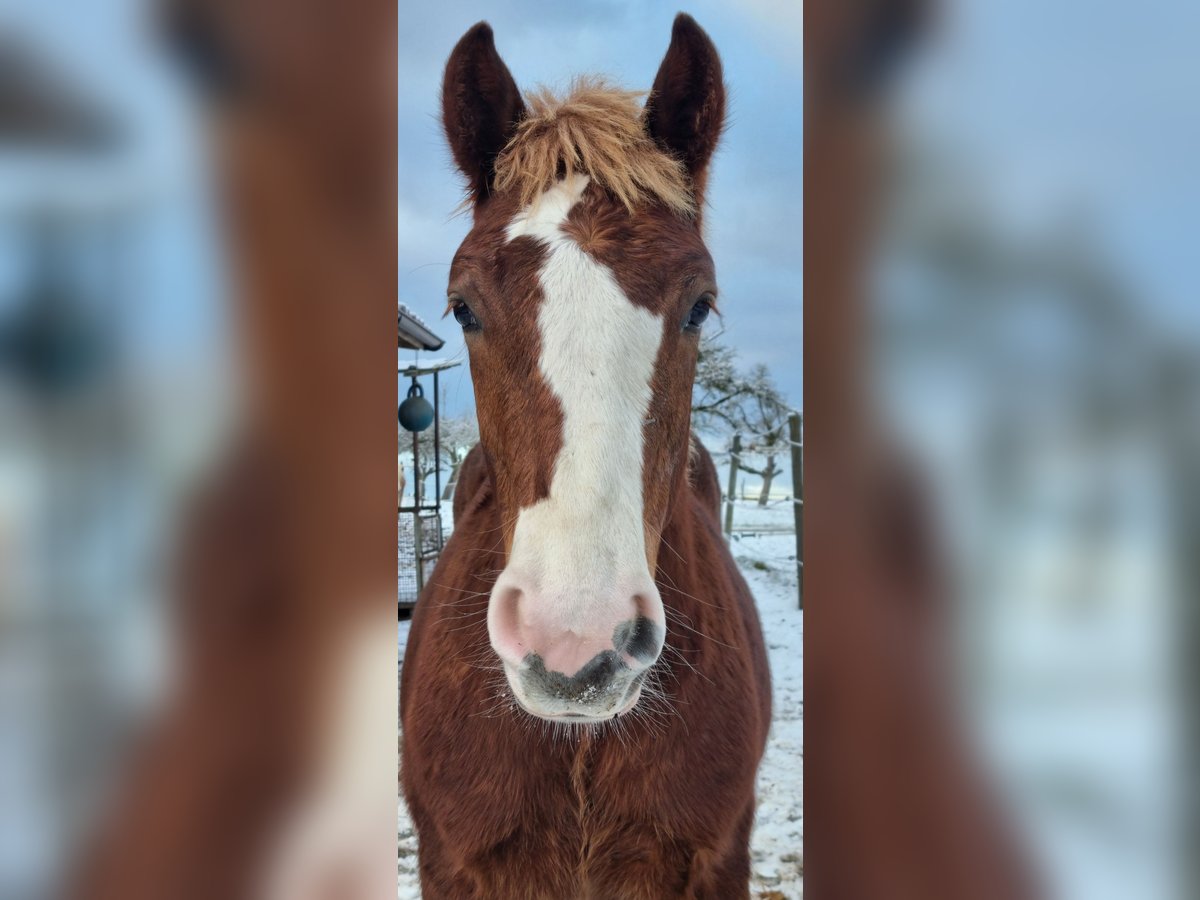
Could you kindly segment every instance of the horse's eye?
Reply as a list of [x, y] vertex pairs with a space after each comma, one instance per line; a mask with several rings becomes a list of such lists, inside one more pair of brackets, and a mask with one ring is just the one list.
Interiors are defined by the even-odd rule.
[[465, 302], [461, 300], [451, 300], [451, 308], [455, 319], [464, 330], [473, 330], [478, 328], [479, 324], [475, 316]]
[[701, 326], [707, 318], [712, 308], [712, 300], [711, 295], [706, 295], [696, 302], [690, 311], [685, 324], [685, 331], [699, 331]]

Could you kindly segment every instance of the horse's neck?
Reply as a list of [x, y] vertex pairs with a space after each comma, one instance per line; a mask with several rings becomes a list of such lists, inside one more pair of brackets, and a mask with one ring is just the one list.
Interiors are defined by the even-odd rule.
[[660, 538], [656, 579], [664, 596], [676, 610], [689, 615], [703, 611], [694, 608], [705, 604], [698, 599], [713, 589], [710, 576], [712, 565], [726, 550], [720, 537], [718, 511], [711, 508], [704, 486], [689, 483], [682, 486], [671, 504], [671, 511]]

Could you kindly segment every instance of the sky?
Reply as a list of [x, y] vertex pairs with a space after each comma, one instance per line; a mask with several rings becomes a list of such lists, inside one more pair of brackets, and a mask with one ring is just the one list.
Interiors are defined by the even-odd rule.
[[1195, 40], [1200, 30], [1200, 5], [1176, 0], [1147, 0], [1134, 4], [1085, 0], [961, 0], [938, 5], [936, 21], [902, 77], [898, 117], [927, 140], [955, 153], [978, 173], [978, 189], [993, 214], [1017, 233], [1036, 240], [1039, 230], [1070, 217], [1097, 244], [1139, 301], [1139, 310], [1162, 329], [1200, 340], [1200, 307], [1194, 296], [1195, 243], [1200, 227], [1200, 181], [1194, 173], [1200, 153], [1200, 118], [1195, 114], [1198, 74]]
[[[1082, 208], [1118, 271], [1130, 280], [1148, 315], [1189, 336], [1200, 334], [1200, 305], [1194, 301], [1194, 246], [1200, 220], [1200, 182], [1193, 169], [1200, 152], [1200, 119], [1193, 114], [1200, 5], [1171, 0], [1124, 4], [1069, 0], [961, 0], [938, 5], [936, 21], [905, 72], [900, 107], [904, 119], [978, 164], [982, 186], [1001, 213], [1020, 223], [1041, 222], [1067, 207]], [[802, 214], [801, 3], [781, 0], [690, 3], [686, 8], [712, 36], [724, 61], [730, 96], [730, 124], [713, 166], [707, 221], [709, 246], [716, 261], [727, 337], [747, 364], [765, 362], [792, 403], [801, 405]], [[461, 33], [481, 18], [492, 22], [499, 49], [523, 89], [543, 82], [560, 86], [577, 73], [605, 73], [629, 87], [648, 87], [665, 50], [677, 5], [648, 0], [494, 0], [484, 3], [419, 3], [403, 0], [398, 38], [398, 294], [448, 340], [444, 356], [463, 351], [457, 328], [441, 316], [448, 263], [469, 226], [466, 218], [451, 216], [462, 195], [438, 123], [438, 86], [446, 57]], [[131, 283], [138, 333], [165, 359], [219, 341], [220, 262], [206, 223], [205, 191], [181, 88], [147, 25], [147, 0], [0, 0], [0, 17], [10, 29], [25, 33], [61, 67], [129, 119], [138, 150], [133, 157], [138, 173], [152, 172], [153, 216], [142, 225], [133, 254], [139, 267]], [[451, 411], [471, 405], [466, 368], [451, 378]], [[6, 164], [0, 166], [0, 202], [13, 179]], [[11, 247], [0, 233], [0, 271]]]
[[[523, 91], [541, 84], [562, 88], [576, 74], [602, 74], [631, 89], [648, 89], [667, 48], [678, 4], [637, 0], [502, 0], [485, 3], [422, 4], [402, 11], [399, 36], [398, 197], [399, 297], [447, 341], [436, 357], [466, 356], [461, 332], [451, 319], [442, 320], [449, 263], [469, 228], [469, 216], [451, 214], [462, 198], [462, 183], [454, 168], [439, 125], [440, 83], [445, 61], [459, 37], [475, 22], [486, 19], [494, 29], [497, 48]], [[705, 237], [716, 265], [725, 338], [746, 365], [765, 363], [790, 403], [801, 406], [802, 278], [802, 198], [801, 5], [758, 0], [753, 2], [689, 4], [687, 10], [710, 35], [722, 57], [729, 96], [729, 125], [711, 169]], [[448, 413], [463, 411], [474, 403], [466, 365], [446, 377]]]
[[90, 220], [81, 237], [114, 256], [105, 276], [90, 285], [92, 293], [111, 294], [104, 301], [120, 303], [119, 325], [127, 346], [137, 358], [157, 368], [221, 366], [214, 349], [226, 342], [223, 298], [226, 288], [210, 179], [206, 170], [199, 127], [188, 85], [158, 39], [150, 18], [148, 0], [67, 0], [58, 4], [29, 0], [0, 0], [0, 22], [48, 69], [88, 103], [118, 123], [122, 140], [119, 152], [81, 164], [60, 164], [52, 160], [23, 160], [7, 151], [0, 153], [0, 310], [9, 303], [27, 264], [20, 215], [32, 202], [60, 204]]

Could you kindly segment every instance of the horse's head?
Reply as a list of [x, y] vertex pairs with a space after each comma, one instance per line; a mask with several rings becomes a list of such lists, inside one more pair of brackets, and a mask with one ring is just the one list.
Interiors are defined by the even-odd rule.
[[581, 81], [561, 100], [540, 92], [523, 100], [484, 23], [475, 26], [459, 42], [446, 65], [442, 117], [453, 155], [469, 182], [474, 225], [454, 258], [449, 285], [450, 309], [466, 333], [483, 445], [501, 515], [505, 564], [489, 597], [489, 636], [517, 700], [527, 710], [546, 719], [585, 722], [614, 717], [637, 704], [643, 678], [662, 650], [666, 618], [653, 575], [670, 506], [687, 478], [690, 406], [700, 327], [716, 298], [715, 275], [699, 226], [706, 170], [723, 125], [724, 95], [720, 61], [708, 36], [688, 17], [681, 14], [644, 109], [632, 93], [615, 90], [598, 81]]

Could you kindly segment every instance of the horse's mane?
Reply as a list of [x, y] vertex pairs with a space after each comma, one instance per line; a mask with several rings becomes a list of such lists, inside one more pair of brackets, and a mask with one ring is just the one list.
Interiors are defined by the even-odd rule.
[[622, 90], [609, 85], [604, 79], [592, 76], [575, 79], [565, 97], [558, 97], [544, 87], [526, 95], [527, 113], [497, 160], [495, 186], [498, 191], [517, 190], [523, 206], [532, 202], [560, 178], [577, 172], [609, 191], [630, 210], [644, 201], [658, 201], [682, 215], [692, 215], [696, 203], [683, 165], [657, 145], [645, 130], [639, 99], [644, 92]]

